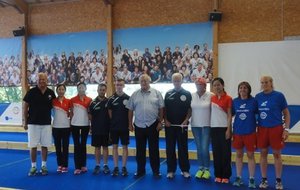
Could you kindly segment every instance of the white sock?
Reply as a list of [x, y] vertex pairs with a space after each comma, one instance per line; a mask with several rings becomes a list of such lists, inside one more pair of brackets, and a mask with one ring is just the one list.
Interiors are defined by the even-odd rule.
[[46, 166], [46, 161], [42, 161], [42, 167], [45, 166]]
[[36, 162], [32, 162], [31, 165], [31, 167], [36, 167]]

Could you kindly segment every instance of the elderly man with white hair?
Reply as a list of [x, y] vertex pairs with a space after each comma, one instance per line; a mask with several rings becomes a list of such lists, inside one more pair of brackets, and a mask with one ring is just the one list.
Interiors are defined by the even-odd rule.
[[177, 166], [176, 153], [176, 143], [178, 148], [178, 158], [179, 166], [182, 172], [180, 173], [186, 178], [190, 178], [190, 165], [188, 155], [188, 127], [189, 119], [191, 115], [191, 93], [181, 87], [183, 80], [182, 74], [178, 73], [174, 73], [172, 76], [172, 81], [174, 88], [170, 90], [166, 93], [164, 101], [165, 103], [165, 112], [164, 117], [166, 128], [165, 126], [166, 138], [167, 166], [168, 173], [166, 178], [173, 179], [176, 171]]
[[[135, 131], [136, 147], [136, 151], [137, 171], [134, 177], [139, 178], [144, 176], [146, 172], [145, 170], [146, 160], [146, 145], [148, 140], [150, 161], [151, 169], [152, 167], [153, 176], [158, 178], [161, 176], [160, 171], [159, 142], [159, 132], [161, 128], [163, 119], [163, 111], [164, 103], [163, 98], [160, 92], [150, 87], [150, 83], [151, 79], [147, 74], [143, 74], [140, 78], [140, 84], [141, 88], [133, 93], [128, 102], [127, 107], [129, 110], [128, 114], [129, 122], [129, 131]], [[133, 113], [135, 114], [135, 118], [133, 123]]]

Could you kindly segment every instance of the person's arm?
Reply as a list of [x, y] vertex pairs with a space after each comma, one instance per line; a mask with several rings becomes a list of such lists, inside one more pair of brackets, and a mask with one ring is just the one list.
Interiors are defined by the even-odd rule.
[[158, 116], [159, 118], [158, 119], [159, 121], [156, 130], [157, 128], [157, 132], [158, 131], [162, 129], [162, 125], [164, 118], [164, 108], [162, 107], [163, 108], [159, 108], [158, 113], [159, 111]]
[[129, 126], [129, 131], [133, 132], [134, 131], [133, 122], [133, 111], [129, 109], [128, 114], [128, 118], [129, 124], [128, 128]]
[[166, 110], [166, 106], [165, 108], [163, 108], [164, 117], [164, 121], [165, 127], [170, 127], [171, 125], [171, 124], [167, 118]]
[[28, 114], [29, 104], [27, 102], [23, 101], [23, 112], [22, 125], [25, 130], [29, 129], [28, 128]]
[[108, 114], [110, 119], [112, 119], [112, 110], [110, 109], [108, 109]]
[[285, 142], [287, 139], [288, 139], [290, 126], [290, 114], [288, 108], [286, 108], [283, 110], [284, 122], [284, 128], [283, 135], [282, 137]]
[[225, 137], [227, 140], [231, 138], [232, 130], [232, 109], [230, 106], [227, 110], [227, 129], [225, 135]]
[[184, 127], [188, 125], [188, 122], [192, 114], [192, 112], [191, 108], [189, 108], [184, 121], [180, 124]]

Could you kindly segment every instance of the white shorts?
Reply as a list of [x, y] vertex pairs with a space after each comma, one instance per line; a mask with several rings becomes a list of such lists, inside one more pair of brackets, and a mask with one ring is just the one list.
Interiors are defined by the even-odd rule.
[[52, 145], [52, 130], [51, 125], [35, 125], [32, 124], [28, 125], [28, 147], [30, 148], [34, 148], [38, 146], [39, 143], [42, 147], [51, 147]]

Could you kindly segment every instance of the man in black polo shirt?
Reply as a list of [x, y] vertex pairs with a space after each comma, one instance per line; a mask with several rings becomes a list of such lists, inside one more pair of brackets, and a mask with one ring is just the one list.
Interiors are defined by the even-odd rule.
[[165, 101], [165, 110], [164, 114], [165, 128], [166, 141], [167, 161], [167, 165], [168, 171], [167, 178], [171, 179], [174, 178], [175, 173], [177, 165], [176, 160], [176, 142], [178, 147], [178, 154], [179, 166], [182, 172], [182, 175], [186, 178], [190, 178], [190, 174], [189, 172], [190, 166], [188, 156], [188, 146], [187, 142], [188, 136], [188, 121], [191, 115], [191, 94], [187, 91], [181, 87], [183, 77], [180, 73], [176, 73], [172, 75], [172, 80], [174, 88], [166, 93], [164, 101]]
[[115, 176], [119, 175], [118, 160], [118, 150], [119, 138], [121, 141], [123, 151], [122, 158], [122, 173], [121, 171], [122, 176], [127, 176], [128, 174], [126, 166], [128, 154], [129, 135], [128, 120], [128, 110], [126, 107], [129, 97], [126, 93], [122, 92], [125, 85], [125, 81], [123, 79], [119, 79], [115, 82], [115, 86], [116, 92], [109, 98], [107, 106], [108, 108], [108, 112], [111, 120], [110, 131], [110, 135], [112, 142], [113, 146], [113, 150], [114, 168], [112, 175]]
[[105, 96], [107, 88], [108, 87], [104, 84], [99, 84], [97, 89], [98, 95], [91, 103], [89, 107], [89, 114], [91, 122], [91, 126], [92, 140], [91, 145], [95, 147], [95, 155], [96, 165], [94, 169], [93, 174], [96, 175], [100, 173], [101, 148], [102, 146], [103, 152], [103, 173], [106, 174], [110, 173], [110, 171], [108, 165], [107, 166], [108, 160], [108, 156], [109, 134], [109, 117], [107, 107], [106, 107], [108, 99]]
[[37, 77], [37, 86], [30, 89], [26, 94], [23, 99], [23, 126], [26, 131], [28, 128], [28, 146], [30, 149], [31, 167], [28, 175], [33, 176], [37, 174], [37, 166], [36, 162], [37, 152], [37, 147], [39, 143], [41, 146], [42, 158], [42, 162], [41, 171], [42, 175], [47, 175], [48, 171], [46, 166], [48, 147], [52, 146], [51, 118], [52, 100], [55, 99], [55, 92], [47, 87], [47, 75], [44, 73], [39, 73]]

